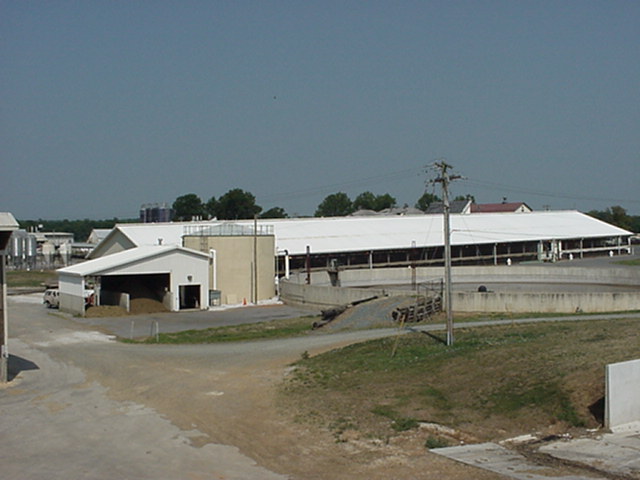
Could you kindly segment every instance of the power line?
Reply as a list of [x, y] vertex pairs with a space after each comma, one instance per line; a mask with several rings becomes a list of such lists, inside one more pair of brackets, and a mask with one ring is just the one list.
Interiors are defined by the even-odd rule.
[[333, 190], [337, 189], [360, 186], [366, 186], [378, 183], [383, 183], [412, 176], [417, 176], [421, 174], [421, 169], [417, 168], [413, 168], [392, 172], [388, 172], [383, 174], [355, 179], [332, 184], [315, 187], [299, 190], [267, 195], [260, 195], [261, 201], [271, 201], [289, 199], [335, 191]]
[[554, 198], [560, 198], [574, 200], [583, 200], [607, 202], [640, 204], [640, 200], [636, 199], [626, 199], [588, 196], [584, 195], [570, 195], [558, 193], [554, 193], [547, 191], [541, 191], [519, 186], [507, 185], [491, 182], [479, 180], [465, 179], [469, 184], [474, 185], [500, 189], [503, 191], [518, 193], [523, 193], [531, 195]]

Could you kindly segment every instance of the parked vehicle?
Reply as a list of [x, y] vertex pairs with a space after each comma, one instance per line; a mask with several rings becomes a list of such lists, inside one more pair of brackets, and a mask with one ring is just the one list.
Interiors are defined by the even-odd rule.
[[59, 289], [47, 289], [44, 294], [43, 301], [44, 305], [48, 308], [59, 308]]
[[85, 308], [89, 307], [94, 305], [95, 301], [95, 291], [92, 289], [85, 289], [84, 292], [85, 304]]
[[[59, 308], [59, 289], [47, 289], [44, 294], [43, 301], [44, 305], [48, 308]], [[91, 289], [85, 289], [84, 292], [85, 303], [85, 307], [88, 307], [94, 305], [95, 290]]]

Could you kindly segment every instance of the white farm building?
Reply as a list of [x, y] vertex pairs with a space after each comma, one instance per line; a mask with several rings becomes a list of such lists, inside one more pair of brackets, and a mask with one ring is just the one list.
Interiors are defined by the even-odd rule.
[[[93, 250], [88, 261], [77, 266], [59, 270], [61, 296], [75, 297], [81, 293], [78, 278], [93, 277], [98, 285], [108, 285], [111, 290], [130, 288], [131, 282], [151, 282], [143, 290], [152, 290], [167, 296], [160, 298], [173, 310], [195, 307], [195, 303], [184, 300], [185, 288], [191, 297], [198, 290], [197, 308], [207, 308], [212, 301], [231, 304], [246, 300], [255, 302], [276, 296], [275, 278], [289, 275], [293, 271], [316, 271], [339, 265], [340, 269], [377, 268], [407, 265], [434, 266], [443, 264], [443, 214], [428, 215], [374, 216], [218, 221], [156, 224], [118, 224]], [[450, 218], [453, 265], [483, 264], [491, 265], [528, 260], [552, 261], [598, 254], [622, 254], [631, 252], [630, 240], [632, 233], [576, 211], [546, 211], [517, 213], [452, 214]], [[80, 301], [68, 299], [64, 305], [74, 305], [68, 309], [77, 312]], [[132, 261], [139, 266], [149, 262], [148, 268], [132, 267]], [[177, 266], [182, 262], [190, 264], [186, 270]], [[118, 282], [108, 277], [119, 277]]]

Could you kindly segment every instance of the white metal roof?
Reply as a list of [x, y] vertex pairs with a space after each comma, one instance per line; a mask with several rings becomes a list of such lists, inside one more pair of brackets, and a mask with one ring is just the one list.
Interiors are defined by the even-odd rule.
[[89, 236], [89, 238], [93, 238], [97, 241], [101, 241], [102, 240], [110, 233], [112, 229], [106, 228], [108, 229], [102, 229], [94, 228], [91, 232]]
[[165, 223], [123, 224], [119, 224], [115, 227], [126, 236], [135, 244], [139, 246], [162, 245], [173, 245], [182, 246], [182, 237], [187, 227], [192, 228], [199, 225], [206, 226], [218, 225], [223, 222], [211, 221], [208, 222], [185, 222]]
[[101, 257], [57, 270], [59, 275], [84, 276], [97, 275], [138, 262], [177, 251], [190, 255], [201, 257], [205, 260], [209, 258], [207, 254], [174, 245], [168, 245], [166, 246], [143, 246]]
[[[281, 220], [273, 222], [278, 250], [286, 250], [291, 254], [305, 254], [307, 244], [316, 253], [400, 249], [410, 248], [414, 240], [418, 248], [444, 245], [443, 224], [443, 215], [418, 215], [394, 217], [345, 217]], [[503, 213], [475, 215], [451, 215], [451, 245], [466, 245], [525, 241], [623, 236], [632, 233], [576, 211], [555, 211], [553, 212]]]
[[[415, 240], [416, 247], [429, 247], [443, 245], [443, 214], [425, 215], [307, 218], [258, 220], [259, 225], [273, 225], [279, 255], [285, 250], [293, 255], [306, 253], [307, 244], [313, 253], [345, 252], [410, 248]], [[462, 215], [451, 215], [451, 245], [465, 245], [559, 239], [570, 239], [624, 236], [632, 233], [576, 211], [545, 211], [520, 213], [490, 213]], [[138, 246], [157, 245], [160, 238], [163, 245], [181, 245], [186, 226], [194, 227], [195, 223], [170, 223], [166, 224], [120, 224], [116, 228]], [[249, 226], [253, 225], [253, 220], [242, 220], [235, 223]], [[230, 222], [201, 222], [201, 225], [213, 225]]]
[[19, 225], [12, 213], [8, 212], [0, 212], [0, 230], [5, 231], [13, 231], [18, 229]]

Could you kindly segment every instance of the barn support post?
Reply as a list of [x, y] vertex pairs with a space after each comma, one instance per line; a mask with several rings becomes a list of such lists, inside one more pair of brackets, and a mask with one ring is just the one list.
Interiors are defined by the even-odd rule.
[[8, 319], [7, 312], [6, 289], [5, 256], [4, 250], [2, 250], [0, 256], [0, 265], [1, 303], [2, 313], [0, 335], [0, 383], [8, 382], [8, 336], [7, 327]]
[[257, 213], [254, 216], [253, 241], [253, 279], [254, 283], [253, 292], [253, 303], [257, 304], [259, 299], [258, 292], [258, 248], [257, 243], [258, 239], [257, 224]]
[[310, 247], [308, 244], [306, 247], [306, 257], [305, 261], [306, 277], [306, 283], [307, 285], [311, 284], [311, 275], [310, 254]]
[[288, 279], [290, 278], [290, 260], [289, 251], [287, 250], [285, 250], [285, 278]]

